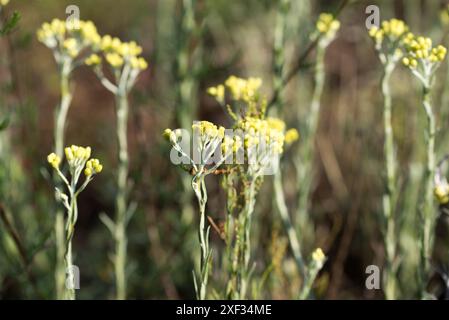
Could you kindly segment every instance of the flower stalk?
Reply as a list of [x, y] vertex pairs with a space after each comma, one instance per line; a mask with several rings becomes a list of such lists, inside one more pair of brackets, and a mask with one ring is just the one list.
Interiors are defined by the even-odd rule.
[[[108, 90], [115, 96], [117, 125], [116, 130], [118, 150], [118, 162], [116, 186], [115, 221], [113, 221], [107, 216], [103, 214], [100, 218], [112, 233], [115, 243], [115, 251], [113, 257], [113, 261], [115, 274], [116, 294], [116, 299], [124, 301], [127, 297], [127, 276], [126, 272], [127, 256], [127, 246], [128, 240], [126, 230], [128, 224], [135, 210], [135, 206], [130, 206], [128, 196], [130, 190], [128, 184], [129, 160], [129, 154], [127, 138], [128, 119], [129, 109], [128, 95], [135, 83], [139, 74], [149, 66], [143, 57], [139, 57], [143, 49], [135, 42], [122, 42], [120, 39], [106, 35], [101, 38], [99, 46], [99, 50], [103, 57], [101, 57], [96, 53], [88, 57], [84, 62], [88, 65], [93, 66], [94, 70], [104, 87]], [[103, 63], [111, 69], [114, 78], [112, 81], [106, 77], [103, 71]]]
[[[92, 50], [98, 43], [100, 39], [95, 26], [91, 21], [79, 21], [77, 26], [68, 24], [64, 21], [54, 19], [49, 23], [44, 23], [37, 32], [38, 40], [52, 50], [56, 62], [59, 70], [61, 101], [55, 112], [54, 147], [55, 152], [58, 157], [63, 157], [64, 135], [67, 115], [72, 99], [72, 93], [70, 87], [70, 77], [73, 69], [82, 64], [84, 53]], [[64, 299], [65, 286], [64, 253], [67, 249], [64, 243], [64, 214], [58, 207], [56, 210], [54, 232], [55, 230], [56, 261], [55, 272], [56, 294], [57, 299]]]
[[383, 97], [383, 113], [384, 143], [383, 147], [384, 155], [384, 191], [382, 199], [383, 211], [382, 222], [383, 242], [385, 254], [384, 285], [384, 293], [387, 300], [394, 300], [397, 296], [397, 247], [398, 243], [396, 225], [396, 221], [397, 217], [395, 211], [396, 207], [397, 195], [396, 185], [397, 181], [396, 175], [395, 154], [394, 134], [392, 124], [392, 99], [390, 82], [393, 71], [403, 55], [402, 50], [404, 38], [408, 30], [408, 26], [403, 21], [396, 19], [383, 21], [381, 28], [373, 27], [370, 29], [369, 34], [374, 41], [376, 50], [383, 67], [383, 72], [381, 80], [381, 89]]
[[421, 200], [420, 215], [422, 227], [420, 230], [420, 263], [418, 272], [419, 280], [419, 287], [422, 299], [427, 296], [426, 289], [430, 274], [430, 263], [433, 247], [433, 233], [436, 220], [436, 212], [433, 203], [434, 183], [434, 179], [436, 167], [435, 145], [436, 125], [431, 96], [431, 92], [436, 71], [445, 58], [447, 53], [447, 49], [441, 45], [433, 47], [431, 38], [417, 37], [409, 33], [404, 41], [406, 46], [407, 54], [403, 59], [403, 63], [421, 83], [423, 89], [422, 100], [422, 104], [426, 117], [426, 126], [424, 134], [426, 146], [426, 161], [423, 185], [423, 197]]
[[[101, 172], [103, 168], [98, 159], [90, 159], [91, 151], [90, 147], [85, 148], [77, 146], [72, 146], [65, 149], [65, 156], [69, 166], [70, 178], [67, 178], [60, 169], [61, 157], [54, 153], [48, 155], [47, 160], [54, 170], [56, 174], [64, 185], [67, 190], [67, 194], [56, 184], [55, 190], [57, 198], [63, 205], [67, 212], [67, 218], [65, 226], [64, 243], [65, 248], [64, 255], [64, 266], [67, 274], [66, 287], [62, 297], [67, 300], [75, 300], [76, 296], [75, 292], [77, 279], [75, 273], [75, 267], [73, 263], [73, 259], [72, 242], [75, 230], [75, 226], [78, 218], [78, 210], [77, 199], [79, 195], [87, 186], [92, 180], [95, 175]], [[85, 175], [85, 181], [78, 188], [78, 182], [83, 171]]]

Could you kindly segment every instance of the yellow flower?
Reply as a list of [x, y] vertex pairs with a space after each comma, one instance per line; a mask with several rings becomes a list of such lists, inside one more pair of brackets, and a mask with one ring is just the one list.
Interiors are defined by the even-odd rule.
[[110, 53], [106, 54], [106, 61], [114, 68], [119, 68], [123, 65], [124, 61], [122, 57], [119, 54], [115, 53]]
[[5, 6], [9, 3], [9, 0], [0, 0], [0, 5]]
[[48, 162], [53, 168], [58, 169], [61, 161], [61, 158], [54, 153], [52, 153], [47, 156], [47, 160]]
[[449, 203], [449, 186], [445, 184], [439, 184], [441, 185], [437, 185], [434, 189], [434, 193], [435, 197], [439, 203], [443, 205]]
[[216, 138], [220, 138], [223, 139], [224, 137], [225, 131], [224, 127], [219, 127], [212, 123], [208, 121], [201, 121], [193, 124], [192, 127], [193, 131], [198, 133], [202, 139], [207, 140], [211, 140]]
[[85, 63], [86, 65], [91, 66], [99, 65], [101, 62], [101, 58], [97, 54], [93, 54], [86, 58]]
[[98, 159], [91, 159], [86, 163], [86, 167], [84, 171], [84, 172], [86, 176], [90, 176], [94, 174], [100, 173], [102, 171], [103, 167]]
[[64, 149], [66, 157], [70, 165], [72, 165], [72, 163], [77, 163], [80, 161], [84, 161], [89, 159], [91, 154], [91, 149], [90, 147], [86, 147], [86, 148], [74, 145], [70, 146], [72, 147], [67, 147]]
[[288, 146], [299, 139], [299, 134], [297, 130], [293, 128], [294, 129], [289, 129], [285, 134], [285, 142]]
[[317, 248], [312, 254], [312, 258], [314, 262], [318, 264], [322, 264], [324, 261], [326, 257], [321, 248]]
[[132, 57], [130, 61], [131, 65], [132, 68], [135, 69], [141, 70], [145, 70], [148, 66], [147, 62], [142, 58]]
[[267, 145], [266, 152], [271, 152], [275, 154], [281, 154], [283, 151], [283, 147], [285, 138], [284, 134], [285, 124], [282, 120], [274, 118], [262, 119], [251, 117], [247, 117], [237, 122], [237, 129], [243, 130], [244, 140], [244, 147], [247, 149], [257, 146], [261, 143], [265, 143]]
[[324, 35], [328, 38], [333, 38], [340, 27], [340, 23], [338, 20], [334, 19], [333, 15], [328, 13], [321, 13], [318, 20], [316, 24], [316, 28], [320, 34]]
[[224, 103], [225, 93], [225, 89], [224, 85], [221, 84], [215, 87], [211, 87], [207, 89], [208, 94], [216, 98], [217, 101], [221, 103]]
[[256, 98], [258, 94], [258, 90], [259, 90], [262, 84], [262, 80], [259, 78], [251, 78], [245, 79], [234, 76], [230, 76], [225, 82], [225, 86], [231, 91], [231, 95], [233, 99], [237, 101], [241, 100], [248, 103], [252, 101]]

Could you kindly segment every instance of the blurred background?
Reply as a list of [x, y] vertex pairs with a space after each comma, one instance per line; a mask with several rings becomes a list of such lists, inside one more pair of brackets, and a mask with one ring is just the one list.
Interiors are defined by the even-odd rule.
[[[66, 6], [76, 4], [80, 9], [81, 19], [94, 21], [100, 34], [110, 34], [127, 41], [134, 40], [143, 46], [143, 55], [151, 66], [140, 75], [130, 97], [129, 132], [132, 190], [129, 197], [139, 205], [128, 229], [129, 297], [141, 299], [195, 298], [191, 272], [197, 252], [197, 216], [185, 208], [190, 206], [197, 213], [194, 197], [185, 199], [182, 178], [185, 173], [171, 164], [169, 157], [170, 147], [162, 137], [163, 130], [180, 126], [176, 113], [181, 104], [188, 106], [193, 120], [209, 120], [226, 126], [228, 121], [223, 111], [206, 92], [207, 88], [223, 82], [229, 75], [262, 77], [263, 91], [270, 98], [273, 92], [273, 48], [277, 0], [196, 0], [190, 33], [186, 33], [184, 2], [176, 0], [77, 0], [12, 0], [1, 14], [9, 15], [14, 9], [21, 13], [21, 19], [15, 31], [0, 40], [0, 104], [2, 116], [9, 117], [8, 130], [1, 133], [10, 135], [10, 145], [2, 145], [0, 176], [1, 203], [8, 208], [0, 225], [0, 299], [54, 298], [54, 241], [53, 237], [54, 199], [46, 157], [52, 150], [54, 108], [59, 102], [59, 77], [51, 51], [37, 41], [35, 33], [42, 23], [55, 18], [66, 19]], [[303, 244], [306, 257], [316, 247], [322, 247], [329, 257], [313, 289], [318, 299], [383, 299], [383, 291], [365, 289], [366, 267], [373, 264], [383, 267], [384, 256], [380, 226], [383, 159], [382, 97], [379, 85], [382, 70], [365, 26], [366, 6], [374, 4], [379, 6], [382, 20], [396, 17], [405, 20], [414, 32], [431, 36], [435, 42], [448, 45], [448, 28], [441, 23], [440, 12], [448, 2], [435, 0], [355, 1], [321, 0], [293, 0], [287, 23], [284, 68], [290, 69], [308, 46], [320, 12], [334, 12], [345, 2], [339, 17], [341, 29], [326, 53], [326, 80], [314, 153], [315, 184], [309, 215], [314, 224], [314, 241]], [[66, 144], [89, 145], [104, 164], [104, 171], [79, 198], [80, 213], [74, 240], [75, 263], [81, 270], [81, 289], [76, 293], [80, 299], [114, 298], [114, 275], [109, 253], [113, 244], [109, 232], [99, 219], [100, 212], [114, 216], [116, 153], [114, 98], [100, 83], [88, 67], [80, 67], [73, 74], [74, 99], [67, 117]], [[401, 266], [399, 272], [402, 298], [412, 298], [416, 292], [417, 234], [417, 200], [425, 155], [423, 139], [424, 116], [420, 103], [420, 86], [405, 68], [399, 65], [393, 76], [394, 129], [400, 181]], [[282, 223], [272, 203], [273, 191], [268, 177], [259, 195], [256, 209], [253, 260], [260, 275], [268, 264], [273, 267], [258, 298], [288, 299], [295, 280], [291, 278], [292, 260]], [[313, 86], [313, 65], [316, 53], [312, 49], [302, 67], [288, 84], [285, 91], [284, 121], [301, 132], [301, 119], [308, 114]], [[439, 129], [437, 139], [438, 161], [449, 151], [449, 84], [446, 80], [449, 70], [445, 62], [438, 74], [434, 97]], [[438, 220], [433, 267], [445, 271], [449, 257], [446, 215]], [[225, 218], [224, 196], [218, 178], [208, 180], [209, 195], [208, 214], [217, 222]], [[283, 157], [284, 186], [289, 210], [294, 210], [296, 201], [292, 151], [302, 146], [300, 141]], [[434, 292], [438, 295], [445, 291], [439, 273], [435, 271]], [[224, 249], [219, 236], [212, 230], [211, 242], [215, 251]], [[179, 94], [180, 82], [190, 85], [187, 96]], [[187, 59], [187, 72], [180, 72], [179, 62]], [[24, 251], [26, 264], [20, 257], [20, 250]]]

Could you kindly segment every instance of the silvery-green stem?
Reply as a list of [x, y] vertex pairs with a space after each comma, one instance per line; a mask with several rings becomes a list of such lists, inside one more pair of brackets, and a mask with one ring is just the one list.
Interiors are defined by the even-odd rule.
[[302, 231], [303, 238], [306, 238], [309, 225], [309, 202], [313, 181], [313, 156], [315, 136], [317, 131], [320, 109], [320, 102], [324, 87], [325, 79], [324, 60], [326, 47], [322, 45], [318, 45], [314, 78], [315, 82], [315, 86], [312, 99], [310, 111], [308, 115], [306, 126], [303, 133], [301, 146], [298, 150], [296, 165], [297, 177], [298, 198], [297, 217], [297, 229]]
[[291, 249], [297, 265], [298, 270], [304, 282], [305, 281], [306, 275], [306, 270], [303, 258], [301, 253], [301, 249], [299, 239], [288, 212], [288, 209], [286, 203], [282, 186], [282, 174], [279, 167], [279, 171], [274, 177], [274, 186], [275, 196], [277, 207], [287, 233]]
[[75, 226], [78, 214], [77, 197], [75, 193], [76, 183], [76, 179], [72, 176], [72, 181], [70, 189], [70, 205], [67, 217], [65, 247], [66, 247], [65, 258], [65, 266], [68, 280], [65, 285], [70, 284], [70, 286], [66, 287], [65, 298], [67, 300], [75, 300], [75, 289], [73, 285], [74, 278], [73, 271], [74, 270], [73, 265], [72, 241], [74, 234]]
[[117, 121], [118, 157], [117, 186], [115, 228], [115, 238], [116, 244], [114, 261], [116, 284], [116, 299], [121, 300], [126, 299], [126, 261], [127, 239], [126, 233], [127, 197], [127, 181], [129, 166], [128, 146], [127, 139], [128, 105], [127, 94], [120, 89], [116, 97], [117, 101]]
[[422, 296], [424, 297], [430, 269], [430, 261], [432, 253], [433, 241], [433, 231], [435, 220], [435, 215], [433, 203], [433, 179], [436, 165], [435, 160], [435, 119], [431, 102], [431, 97], [430, 86], [424, 86], [423, 91], [423, 105], [427, 119], [427, 126], [425, 134], [427, 147], [427, 159], [424, 183], [424, 197], [421, 210], [422, 228], [421, 232], [420, 265], [419, 276], [420, 274], [420, 287]]
[[395, 186], [396, 182], [393, 133], [392, 122], [392, 101], [389, 82], [395, 65], [389, 61], [385, 66], [381, 84], [384, 101], [384, 142], [385, 174], [384, 178], [385, 184], [385, 192], [383, 196], [384, 228], [384, 244], [386, 256], [386, 264], [384, 282], [384, 291], [386, 299], [393, 300], [396, 298], [396, 290], [397, 290], [395, 265], [397, 240], [396, 241], [395, 218], [395, 212], [396, 190]]
[[243, 238], [241, 242], [242, 246], [240, 250], [242, 257], [242, 265], [238, 268], [241, 268], [241, 274], [239, 295], [239, 299], [245, 299], [247, 292], [249, 284], [250, 272], [251, 244], [251, 224], [255, 203], [256, 191], [255, 193], [256, 182], [256, 178], [251, 177], [248, 182], [248, 186], [245, 186], [245, 204], [244, 211], [240, 214], [243, 214], [243, 225], [239, 227], [241, 227], [243, 232], [242, 237]]
[[199, 288], [197, 288], [197, 299], [201, 300], [205, 300], [207, 295], [207, 286], [209, 274], [210, 263], [211, 253], [209, 245], [209, 229], [206, 225], [206, 215], [207, 193], [205, 182], [205, 178], [203, 174], [199, 172], [199, 175], [195, 176], [192, 181], [192, 187], [197, 198], [199, 207], [200, 215], [200, 220], [198, 233], [201, 251], [200, 266], [200, 277]]
[[[176, 92], [177, 98], [176, 115], [177, 121], [182, 128], [187, 128], [191, 127], [193, 120], [193, 116], [196, 112], [197, 98], [195, 93], [196, 91], [197, 82], [192, 71], [192, 67], [190, 63], [190, 59], [193, 54], [190, 53], [190, 42], [194, 35], [195, 27], [195, 6], [196, 0], [182, 0], [183, 7], [178, 38], [178, 44], [176, 60], [176, 73], [177, 81]], [[182, 178], [183, 193], [181, 197], [182, 213], [182, 220], [185, 225], [190, 225], [194, 219], [194, 210], [191, 203], [192, 197], [191, 185], [190, 177], [183, 175]]]
[[[59, 106], [56, 110], [54, 136], [55, 152], [59, 157], [63, 157], [64, 135], [65, 126], [68, 110], [72, 100], [72, 95], [70, 89], [70, 78], [69, 80], [71, 64], [67, 62], [60, 65], [60, 78], [61, 84], [60, 88], [61, 94], [61, 101]], [[64, 299], [66, 273], [65, 266], [64, 257], [66, 249], [65, 247], [64, 224], [64, 213], [62, 209], [57, 208], [55, 219], [55, 224], [54, 228], [55, 232], [56, 252], [56, 266], [55, 270], [56, 292], [56, 299]]]
[[284, 73], [285, 59], [285, 33], [287, 26], [287, 16], [290, 5], [291, 0], [279, 0], [276, 22], [274, 44], [273, 51], [274, 59], [273, 68], [274, 78], [273, 80], [274, 94], [277, 98], [274, 105], [274, 112], [281, 113], [283, 105], [283, 101], [282, 100], [283, 96], [282, 92], [284, 88], [283, 77]]
[[312, 264], [309, 269], [308, 271], [308, 275], [305, 277], [304, 282], [302, 286], [302, 288], [298, 297], [299, 300], [303, 300], [308, 299], [309, 296], [315, 280], [318, 274], [322, 267], [322, 265], [320, 266], [316, 265], [313, 261]]

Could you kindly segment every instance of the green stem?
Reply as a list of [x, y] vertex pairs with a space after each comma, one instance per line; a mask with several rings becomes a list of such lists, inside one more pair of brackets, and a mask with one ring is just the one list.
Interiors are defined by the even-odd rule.
[[427, 151], [427, 160], [424, 184], [425, 189], [421, 215], [423, 226], [421, 233], [421, 246], [420, 281], [421, 296], [424, 296], [425, 294], [428, 277], [430, 270], [430, 261], [432, 253], [433, 239], [432, 231], [434, 227], [435, 217], [433, 203], [433, 180], [435, 169], [435, 134], [436, 130], [433, 109], [432, 110], [430, 87], [425, 85], [423, 92], [423, 105], [427, 119], [426, 137]]
[[297, 229], [301, 230], [304, 236], [303, 238], [307, 237], [310, 225], [309, 220], [309, 200], [313, 182], [313, 154], [315, 137], [318, 125], [322, 93], [324, 89], [325, 78], [324, 61], [326, 48], [322, 45], [317, 45], [317, 51], [316, 64], [314, 77], [315, 81], [315, 86], [312, 98], [311, 106], [303, 136], [302, 145], [298, 150], [296, 165], [297, 177], [298, 198], [297, 219]]
[[291, 249], [297, 265], [298, 270], [304, 282], [306, 275], [306, 270], [303, 258], [301, 253], [301, 249], [299, 239], [296, 231], [293, 225], [289, 215], [288, 210], [286, 203], [282, 186], [282, 174], [279, 167], [279, 171], [274, 177], [274, 186], [275, 196], [277, 207], [287, 233]]
[[254, 210], [256, 193], [255, 195], [256, 178], [251, 177], [249, 182], [249, 186], [245, 187], [245, 205], [243, 213], [242, 238], [242, 246], [240, 250], [242, 255], [242, 264], [240, 267], [242, 272], [240, 282], [241, 280], [239, 296], [239, 299], [245, 299], [249, 285], [250, 272], [251, 244], [251, 225], [252, 217]]
[[208, 229], [206, 226], [206, 215], [207, 193], [205, 182], [205, 178], [203, 174], [198, 175], [192, 181], [192, 187], [194, 191], [197, 198], [199, 207], [200, 215], [200, 220], [198, 233], [201, 251], [200, 266], [200, 285], [199, 292], [197, 292], [197, 298], [200, 300], [205, 300], [207, 295], [207, 287], [209, 272], [209, 267], [210, 263], [211, 253], [209, 245], [209, 234]]
[[119, 154], [118, 159], [117, 190], [116, 205], [115, 238], [116, 244], [114, 261], [116, 284], [116, 299], [121, 300], [126, 299], [126, 260], [127, 238], [126, 232], [127, 216], [127, 194], [128, 192], [127, 181], [129, 166], [129, 160], [127, 138], [127, 133], [128, 111], [129, 107], [126, 92], [120, 90], [117, 96], [117, 128], [118, 150]]
[[273, 49], [274, 61], [273, 66], [274, 78], [273, 80], [274, 94], [277, 98], [274, 105], [274, 111], [281, 115], [283, 104], [283, 96], [282, 92], [284, 88], [283, 77], [284, 73], [285, 59], [285, 33], [287, 26], [287, 17], [290, 6], [291, 0], [279, 0], [278, 10], [277, 14], [275, 32], [274, 45]]
[[[195, 27], [195, 8], [196, 0], [182, 0], [183, 6], [182, 15], [178, 30], [176, 65], [176, 81], [177, 79], [176, 94], [177, 105], [176, 112], [176, 119], [181, 128], [190, 128], [193, 121], [193, 117], [196, 113], [197, 98], [196, 93], [197, 82], [193, 73], [190, 61], [194, 53], [190, 53], [191, 48], [190, 45], [191, 41], [194, 37]], [[190, 226], [194, 220], [194, 209], [191, 201], [193, 196], [191, 186], [191, 178], [184, 175], [181, 177], [182, 181], [183, 193], [180, 200], [181, 204], [182, 216], [181, 220], [185, 226]]]
[[393, 63], [386, 63], [384, 72], [381, 83], [382, 91], [384, 98], [384, 146], [385, 168], [385, 192], [383, 196], [383, 206], [385, 226], [384, 237], [384, 245], [386, 254], [385, 283], [385, 287], [384, 291], [386, 299], [390, 300], [394, 300], [396, 296], [397, 285], [396, 280], [396, 272], [394, 262], [396, 258], [396, 249], [397, 243], [395, 225], [395, 212], [396, 190], [395, 185], [396, 181], [393, 132], [392, 125], [392, 101], [389, 82], [395, 66]]
[[308, 299], [309, 296], [315, 280], [321, 268], [315, 265], [312, 265], [309, 271], [307, 276], [304, 280], [304, 283], [298, 297], [299, 300], [303, 300]]
[[[68, 282], [72, 282], [70, 287], [66, 287], [65, 298], [67, 300], [75, 300], [76, 296], [75, 293], [74, 282], [75, 280], [73, 272], [74, 270], [73, 262], [72, 245], [72, 241], [74, 234], [75, 226], [78, 214], [77, 199], [75, 192], [76, 183], [73, 181], [76, 181], [73, 176], [70, 191], [70, 210], [68, 210], [68, 222], [66, 226], [66, 240], [65, 245], [66, 249], [65, 256], [65, 266], [67, 274]], [[66, 285], [70, 283], [66, 283]]]
[[[61, 95], [61, 102], [56, 111], [54, 137], [54, 144], [55, 152], [59, 157], [63, 156], [65, 126], [67, 115], [72, 99], [72, 94], [70, 90], [70, 72], [71, 64], [66, 62], [60, 68], [60, 79], [61, 83], [60, 87]], [[56, 266], [55, 270], [56, 292], [56, 299], [64, 299], [66, 274], [65, 265], [65, 254], [66, 250], [65, 245], [64, 225], [65, 223], [64, 212], [61, 208], [57, 208], [55, 218], [55, 224], [54, 228], [55, 232], [56, 250]], [[57, 185], [60, 183], [55, 178]]]

